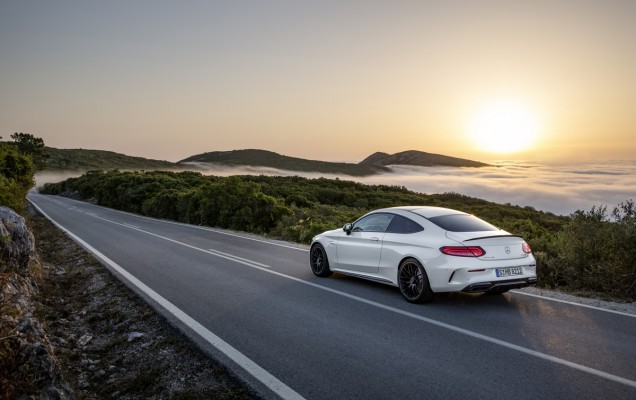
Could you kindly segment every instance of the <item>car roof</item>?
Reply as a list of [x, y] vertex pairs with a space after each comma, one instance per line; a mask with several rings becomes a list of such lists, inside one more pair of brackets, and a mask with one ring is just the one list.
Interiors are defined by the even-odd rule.
[[392, 211], [399, 210], [414, 213], [421, 216], [425, 218], [431, 218], [443, 215], [466, 214], [466, 213], [457, 210], [446, 208], [441, 207], [423, 206], [403, 206], [399, 207], [386, 208], [381, 210], [377, 210], [373, 212], [384, 211]]

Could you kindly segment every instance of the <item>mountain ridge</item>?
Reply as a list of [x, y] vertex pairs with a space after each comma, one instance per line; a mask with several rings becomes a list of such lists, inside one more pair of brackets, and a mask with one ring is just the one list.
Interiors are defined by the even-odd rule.
[[100, 150], [74, 149], [58, 149], [47, 146], [46, 150], [49, 155], [47, 165], [49, 170], [78, 170], [135, 169], [165, 169], [202, 168], [202, 164], [217, 165], [229, 167], [236, 166], [247, 166], [273, 168], [301, 172], [312, 172], [332, 174], [341, 174], [353, 176], [367, 176], [389, 172], [392, 165], [471, 167], [481, 167], [489, 165], [481, 162], [413, 150], [391, 154], [380, 152], [374, 153], [358, 163], [332, 162], [315, 160], [311, 160], [283, 155], [272, 151], [257, 149], [250, 149], [206, 152], [188, 157], [175, 163], [127, 155], [110, 151]]
[[242, 149], [244, 150], [216, 151], [203, 153], [189, 157], [178, 162], [178, 164], [199, 163], [219, 164], [223, 165], [265, 167], [294, 171], [305, 172], [318, 172], [334, 174], [343, 174], [355, 176], [367, 176], [389, 171], [389, 169], [383, 166], [368, 165], [351, 163], [321, 161], [315, 160], [310, 160], [282, 155], [278, 153], [266, 150], [256, 149]]

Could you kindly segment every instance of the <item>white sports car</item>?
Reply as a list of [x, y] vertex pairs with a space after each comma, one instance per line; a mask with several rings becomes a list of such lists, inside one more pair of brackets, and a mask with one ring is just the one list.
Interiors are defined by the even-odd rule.
[[335, 272], [371, 280], [399, 287], [402, 294], [409, 302], [420, 303], [431, 301], [436, 292], [481, 292], [501, 294], [512, 288], [520, 288], [537, 283], [536, 262], [529, 245], [521, 238], [498, 228], [470, 214], [446, 208], [414, 206], [379, 209], [366, 214], [353, 223], [345, 224], [343, 228], [325, 232], [313, 238], [309, 255], [309, 263], [314, 274], [325, 278]]

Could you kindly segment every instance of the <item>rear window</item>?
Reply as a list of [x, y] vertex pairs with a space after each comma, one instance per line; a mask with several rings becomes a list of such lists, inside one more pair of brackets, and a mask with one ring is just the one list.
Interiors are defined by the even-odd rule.
[[429, 218], [430, 221], [441, 228], [448, 231], [455, 232], [467, 232], [490, 231], [498, 231], [498, 228], [472, 215], [466, 214], [453, 214], [451, 215], [446, 215]]

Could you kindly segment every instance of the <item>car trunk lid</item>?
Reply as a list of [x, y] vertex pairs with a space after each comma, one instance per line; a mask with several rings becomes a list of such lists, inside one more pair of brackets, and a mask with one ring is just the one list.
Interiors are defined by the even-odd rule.
[[487, 261], [494, 260], [507, 260], [528, 257], [528, 254], [523, 249], [524, 240], [518, 236], [510, 234], [504, 231], [497, 232], [489, 231], [483, 232], [447, 232], [446, 236], [450, 239], [457, 241], [466, 246], [480, 246], [486, 253], [482, 256], [478, 258], [481, 260]]

